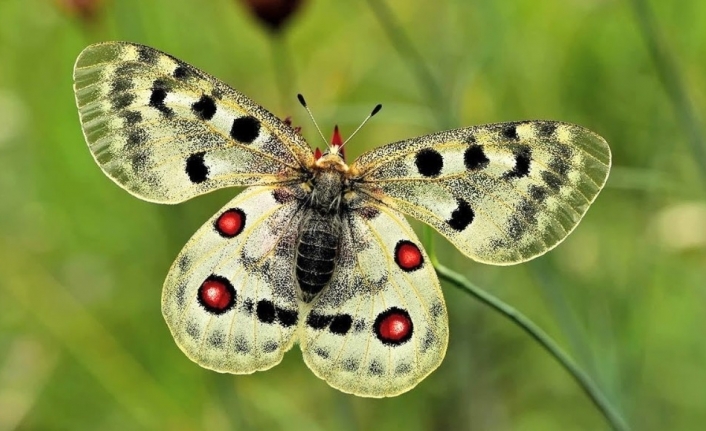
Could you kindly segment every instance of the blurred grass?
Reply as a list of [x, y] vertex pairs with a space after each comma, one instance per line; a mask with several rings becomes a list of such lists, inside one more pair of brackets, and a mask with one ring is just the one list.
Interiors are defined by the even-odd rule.
[[[272, 40], [237, 1], [108, 1], [98, 17], [88, 22], [46, 1], [4, 0], [0, 8], [0, 430], [249, 429], [390, 429], [603, 430], [607, 425], [571, 379], [540, 348], [514, 326], [453, 288], [445, 289], [451, 324], [450, 347], [443, 365], [409, 394], [386, 400], [359, 399], [336, 392], [309, 372], [296, 348], [273, 370], [248, 376], [225, 376], [204, 370], [188, 361], [173, 343], [159, 310], [161, 284], [172, 259], [194, 230], [234, 193], [226, 189], [173, 208], [137, 201], [110, 182], [94, 164], [82, 138], [70, 86], [74, 57], [89, 43], [112, 39], [131, 40], [160, 48], [223, 79], [283, 117], [291, 114], [312, 142], [319, 142], [303, 111], [280, 101], [280, 85], [305, 94], [325, 132], [336, 122], [347, 135], [377, 102], [386, 108], [347, 147], [349, 158], [383, 143], [437, 130], [437, 107], [404, 63], [365, 2], [308, 2], [283, 36], [297, 81], [273, 70]], [[706, 4], [696, 1], [648, 2], [660, 40], [682, 84], [686, 102], [675, 102], [659, 71], [665, 60], [653, 55], [631, 3], [603, 0], [394, 2], [389, 5], [446, 96], [450, 113], [464, 125], [529, 118], [551, 118], [578, 123], [597, 131], [611, 143], [616, 168], [606, 188], [576, 231], [556, 250], [530, 264], [504, 268], [474, 264], [437, 237], [437, 253], [443, 262], [529, 316], [562, 344], [591, 375], [637, 430], [690, 430], [702, 428], [706, 418], [706, 346], [703, 339], [706, 310], [706, 203], [694, 136], [679, 112], [687, 102], [698, 128], [706, 106]]]

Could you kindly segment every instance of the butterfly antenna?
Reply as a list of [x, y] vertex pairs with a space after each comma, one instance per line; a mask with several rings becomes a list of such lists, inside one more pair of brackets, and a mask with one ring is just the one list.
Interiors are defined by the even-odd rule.
[[375, 107], [372, 111], [358, 127], [345, 141], [339, 148], [341, 148], [357, 134], [358, 132], [367, 122], [369, 120], [381, 110], [382, 106], [383, 105], [379, 104], [375, 106]]
[[327, 147], [330, 148], [330, 147], [322, 132], [314, 118], [314, 117], [311, 111], [308, 107], [306, 102], [302, 94], [297, 94], [297, 96], [298, 100], [303, 107], [304, 107], [311, 119], [316, 128]]

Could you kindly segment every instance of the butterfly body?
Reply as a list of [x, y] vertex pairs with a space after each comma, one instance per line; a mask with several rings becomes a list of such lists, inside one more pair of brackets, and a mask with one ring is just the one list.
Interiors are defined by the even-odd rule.
[[177, 203], [222, 187], [247, 187], [195, 232], [174, 261], [164, 282], [161, 312], [180, 350], [201, 366], [221, 372], [247, 374], [279, 364], [285, 352], [298, 342], [306, 364], [315, 374], [342, 391], [370, 397], [394, 396], [412, 388], [441, 364], [448, 342], [448, 319], [442, 292], [431, 262], [403, 213], [418, 219], [436, 229], [464, 254], [480, 262], [505, 265], [529, 260], [555, 247], [574, 229], [606, 181], [612, 157], [604, 139], [580, 126], [552, 121], [529, 121], [468, 127], [388, 144], [364, 153], [349, 165], [343, 159], [338, 138], [327, 154], [314, 153], [296, 129], [215, 78], [167, 54], [145, 46], [124, 42], [109, 42], [88, 46], [78, 57], [74, 71], [76, 99], [84, 135], [94, 159], [111, 179], [138, 198], [160, 203]]
[[305, 212], [299, 231], [296, 264], [296, 274], [302, 301], [310, 303], [330, 281], [335, 269], [342, 232], [342, 222], [343, 212], [349, 208], [343, 194], [347, 193], [345, 174], [348, 169], [341, 157], [335, 154], [330, 154], [316, 161], [311, 172], [311, 178], [306, 185], [310, 191], [302, 204]]

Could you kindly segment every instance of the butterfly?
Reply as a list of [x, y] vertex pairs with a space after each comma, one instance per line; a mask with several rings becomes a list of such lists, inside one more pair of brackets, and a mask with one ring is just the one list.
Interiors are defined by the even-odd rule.
[[193, 362], [219, 372], [246, 374], [274, 367], [296, 342], [300, 345], [305, 362], [316, 375], [343, 392], [369, 397], [394, 396], [410, 390], [440, 365], [447, 349], [449, 335], [447, 312], [440, 285], [430, 259], [403, 213], [432, 226], [466, 256], [487, 264], [508, 265], [529, 260], [555, 247], [574, 229], [605, 183], [611, 164], [611, 151], [603, 138], [580, 126], [555, 121], [522, 121], [461, 128], [388, 144], [364, 153], [348, 166], [338, 138], [325, 153], [315, 152], [292, 126], [210, 75], [154, 48], [126, 42], [107, 42], [89, 46], [78, 56], [74, 71], [74, 89], [83, 132], [92, 155], [105, 174], [134, 196], [155, 203], [175, 204], [219, 188], [248, 186], [194, 233], [171, 266], [163, 287], [162, 312], [176, 343]]

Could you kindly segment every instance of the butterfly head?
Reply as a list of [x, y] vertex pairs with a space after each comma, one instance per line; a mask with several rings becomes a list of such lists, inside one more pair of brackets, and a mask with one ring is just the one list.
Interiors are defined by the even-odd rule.
[[334, 169], [341, 172], [345, 172], [349, 169], [345, 161], [345, 154], [343, 148], [343, 141], [338, 127], [336, 124], [329, 148], [324, 153], [318, 148], [316, 148], [314, 156], [316, 161], [315, 163], [318, 168], [323, 169]]

